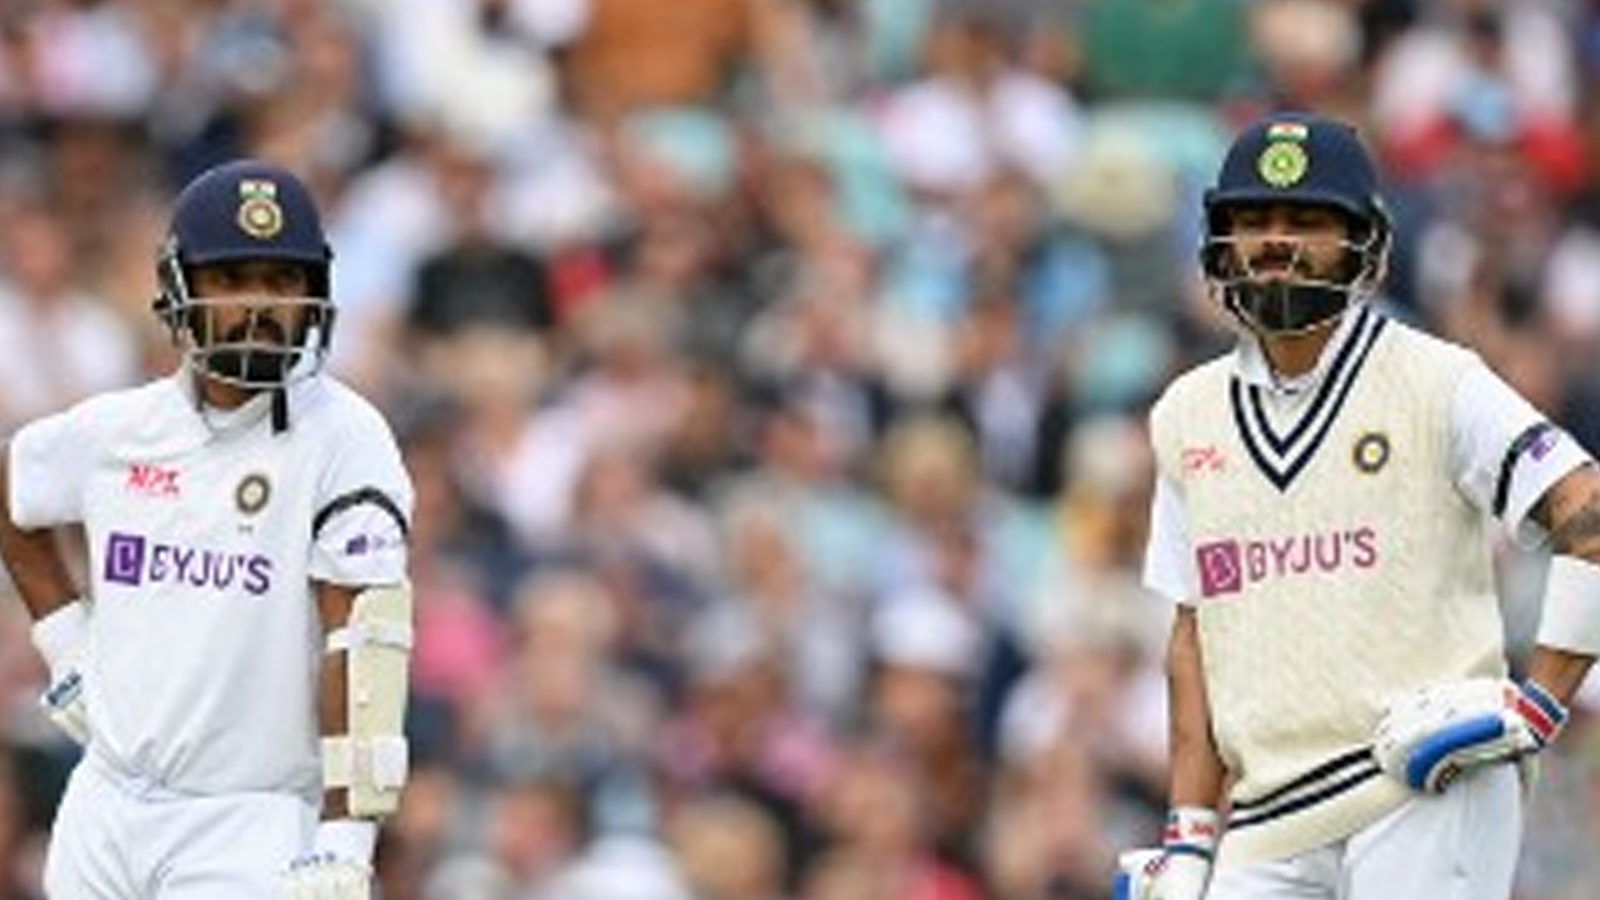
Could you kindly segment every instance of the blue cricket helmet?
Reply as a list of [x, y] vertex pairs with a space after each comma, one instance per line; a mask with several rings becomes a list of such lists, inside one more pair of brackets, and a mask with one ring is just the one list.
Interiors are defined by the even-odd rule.
[[[170, 226], [158, 263], [160, 294], [153, 306], [189, 359], [209, 375], [250, 388], [272, 388], [319, 369], [329, 345], [335, 313], [331, 299], [331, 252], [313, 196], [301, 179], [287, 169], [256, 160], [237, 160], [208, 169], [185, 186], [175, 200]], [[206, 313], [208, 302], [191, 294], [190, 274], [196, 266], [243, 261], [289, 262], [305, 268], [309, 289], [307, 298], [265, 299], [262, 305], [305, 307], [299, 328], [283, 349], [274, 351], [248, 339], [231, 339], [218, 333]]]
[[[1386, 268], [1392, 228], [1380, 190], [1377, 168], [1353, 125], [1300, 111], [1268, 115], [1239, 134], [1228, 150], [1215, 182], [1203, 195], [1206, 234], [1200, 257], [1206, 275], [1220, 291], [1228, 308], [1254, 330], [1275, 335], [1308, 331], [1336, 319], [1355, 300], [1377, 288]], [[1284, 203], [1323, 206], [1340, 211], [1350, 224], [1346, 270], [1336, 279], [1265, 284], [1255, 281], [1234, 257], [1227, 213], [1232, 208]]]
[[315, 204], [304, 182], [284, 168], [253, 160], [238, 160], [207, 170], [188, 184], [176, 199], [169, 237], [185, 265], [195, 265], [232, 260], [259, 259], [287, 260], [325, 269], [332, 257]]
[[1387, 223], [1388, 217], [1380, 193], [1377, 169], [1354, 127], [1339, 121], [1303, 113], [1281, 113], [1264, 118], [1240, 134], [1229, 148], [1214, 186], [1205, 191], [1204, 204], [1209, 218], [1218, 208], [1236, 204], [1287, 202], [1327, 205], [1342, 210], [1362, 224]]

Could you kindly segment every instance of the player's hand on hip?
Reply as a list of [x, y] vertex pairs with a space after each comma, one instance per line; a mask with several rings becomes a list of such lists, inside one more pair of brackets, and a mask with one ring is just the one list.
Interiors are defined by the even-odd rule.
[[372, 896], [372, 862], [377, 836], [377, 823], [362, 820], [340, 819], [319, 823], [312, 848], [290, 862], [284, 876], [285, 900], [369, 900]]
[[1374, 735], [1374, 752], [1381, 769], [1418, 791], [1442, 792], [1460, 775], [1478, 766], [1520, 760], [1541, 750], [1555, 738], [1567, 719], [1567, 709], [1543, 687], [1532, 681], [1517, 683], [1501, 679], [1473, 679], [1430, 686], [1397, 698], [1387, 706]]
[[72, 600], [33, 624], [31, 636], [47, 666], [50, 681], [39, 701], [51, 720], [79, 744], [87, 744], [90, 733], [90, 724], [84, 694], [84, 662], [87, 655], [89, 622], [88, 608], [82, 600]]
[[1176, 807], [1169, 814], [1162, 847], [1129, 851], [1121, 854], [1114, 895], [1116, 900], [1202, 900], [1206, 893], [1220, 831], [1220, 819], [1214, 811], [1198, 807]]

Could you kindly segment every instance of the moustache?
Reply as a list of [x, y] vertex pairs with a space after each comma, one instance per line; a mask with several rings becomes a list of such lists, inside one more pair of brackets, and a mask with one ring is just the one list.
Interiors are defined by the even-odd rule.
[[1248, 260], [1247, 271], [1258, 273], [1262, 272], [1287, 273], [1308, 277], [1315, 274], [1313, 267], [1309, 261], [1297, 254], [1264, 254]]
[[288, 338], [287, 330], [273, 318], [259, 318], [238, 324], [225, 333], [224, 338], [229, 343], [245, 343], [264, 340], [276, 343], [285, 343]]

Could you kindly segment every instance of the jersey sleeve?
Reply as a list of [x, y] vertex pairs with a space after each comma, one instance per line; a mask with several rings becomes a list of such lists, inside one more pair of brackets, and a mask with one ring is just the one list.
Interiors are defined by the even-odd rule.
[[347, 428], [341, 433], [320, 482], [312, 525], [313, 537], [309, 573], [313, 579], [347, 587], [397, 583], [406, 579], [409, 535], [414, 503], [413, 488], [391, 431], [375, 412], [370, 418], [359, 420], [360, 427]]
[[91, 417], [82, 405], [32, 421], [17, 431], [11, 439], [8, 450], [8, 471], [9, 513], [15, 525], [27, 529], [47, 528], [82, 520], [84, 489], [98, 443], [90, 432]]
[[1192, 603], [1198, 595], [1198, 577], [1194, 568], [1194, 559], [1183, 506], [1177, 486], [1164, 474], [1159, 474], [1156, 479], [1150, 514], [1148, 541], [1143, 561], [1142, 580], [1146, 587], [1178, 603]]
[[1164, 394], [1152, 408], [1148, 421], [1157, 470], [1150, 510], [1147, 540], [1142, 569], [1142, 582], [1149, 589], [1177, 603], [1192, 603], [1198, 595], [1199, 578], [1195, 568], [1187, 515], [1180, 486], [1176, 478], [1171, 448], [1179, 446], [1180, 440], [1175, 433], [1173, 388]]
[[1527, 514], [1555, 482], [1591, 458], [1587, 452], [1488, 367], [1480, 364], [1469, 368], [1458, 383], [1453, 400], [1451, 426], [1452, 459], [1457, 485], [1477, 506], [1496, 518], [1516, 543], [1529, 548], [1543, 541], [1547, 535]]

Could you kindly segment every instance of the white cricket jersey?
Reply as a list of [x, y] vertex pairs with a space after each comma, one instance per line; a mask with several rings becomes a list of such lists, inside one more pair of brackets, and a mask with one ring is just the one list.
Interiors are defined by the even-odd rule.
[[[1536, 547], [1545, 537], [1543, 529], [1526, 514], [1555, 482], [1591, 457], [1564, 432], [1554, 432], [1545, 444], [1508, 459], [1508, 450], [1527, 429], [1545, 420], [1542, 414], [1482, 362], [1461, 371], [1449, 410], [1449, 477], [1468, 500], [1486, 513], [1495, 514], [1495, 496], [1504, 481], [1506, 500], [1497, 517], [1511, 538], [1524, 547]], [[1199, 595], [1199, 581], [1180, 488], [1164, 471], [1158, 471], [1150, 517], [1143, 577], [1145, 585], [1178, 603], [1190, 603]], [[1312, 398], [1312, 392], [1347, 342], [1358, 316], [1347, 316], [1311, 378], [1287, 391], [1271, 375], [1258, 344], [1247, 339], [1229, 360], [1245, 384], [1258, 388], [1277, 412], [1287, 415]]]
[[299, 382], [288, 389], [289, 429], [274, 433], [268, 393], [233, 411], [198, 410], [186, 369], [169, 378], [97, 397], [22, 428], [10, 448], [10, 513], [19, 527], [40, 528], [81, 521], [88, 539], [91, 617], [86, 699], [93, 730], [89, 754], [110, 769], [153, 790], [202, 795], [240, 791], [288, 791], [320, 803], [317, 679], [323, 645], [312, 580], [350, 586], [398, 583], [406, 578], [406, 535], [414, 501], [392, 432], [376, 408], [327, 375]]
[[1173, 383], [1152, 410], [1151, 430], [1160, 470], [1146, 567], [1147, 584], [1196, 610], [1213, 734], [1231, 777], [1231, 813], [1221, 855], [1241, 861], [1284, 857], [1353, 833], [1405, 800], [1407, 790], [1379, 774], [1370, 752], [1370, 734], [1389, 696], [1434, 681], [1505, 673], [1501, 629], [1493, 588], [1487, 524], [1492, 515], [1527, 541], [1538, 535], [1525, 513], [1549, 486], [1588, 456], [1490, 372], [1474, 354], [1361, 308], [1348, 317], [1310, 378], [1288, 389], [1272, 381], [1254, 345], [1191, 371]]

